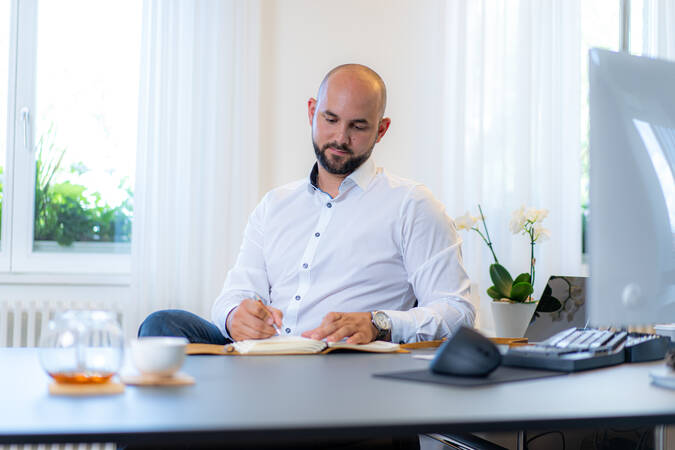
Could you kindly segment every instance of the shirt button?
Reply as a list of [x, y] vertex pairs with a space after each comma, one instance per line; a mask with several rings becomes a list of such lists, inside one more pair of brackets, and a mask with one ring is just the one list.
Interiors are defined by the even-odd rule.
[[325, 205], [329, 208], [332, 208], [332, 203], [327, 203], [327, 205]]
[[302, 267], [305, 269], [309, 268], [308, 267], [308, 264], [307, 263], [303, 263]]
[[291, 329], [290, 328], [286, 328], [285, 331], [285, 332], [289, 334], [291, 333]]
[[295, 296], [295, 300], [299, 301], [300, 299], [301, 301], [301, 296], [297, 295]]
[[318, 233], [317, 231], [315, 234], [315, 237], [319, 237], [320, 235], [319, 231]]

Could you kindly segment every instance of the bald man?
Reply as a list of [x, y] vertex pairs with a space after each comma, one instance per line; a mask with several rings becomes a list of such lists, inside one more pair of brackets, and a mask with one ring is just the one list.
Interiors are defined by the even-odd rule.
[[475, 313], [468, 299], [469, 281], [462, 263], [460, 239], [452, 222], [441, 205], [423, 185], [391, 174], [376, 166], [371, 156], [374, 147], [387, 133], [391, 120], [384, 116], [387, 96], [385, 84], [379, 75], [366, 66], [351, 64], [332, 69], [321, 82], [317, 97], [308, 100], [308, 116], [316, 161], [307, 178], [277, 188], [267, 193], [250, 217], [236, 264], [228, 273], [222, 292], [213, 305], [211, 323], [187, 312], [171, 310], [154, 313], [142, 324], [139, 335], [184, 335], [192, 342], [219, 343], [273, 337], [276, 333], [360, 344], [382, 339], [401, 343], [444, 338], [450, 335], [462, 325], [472, 326]]

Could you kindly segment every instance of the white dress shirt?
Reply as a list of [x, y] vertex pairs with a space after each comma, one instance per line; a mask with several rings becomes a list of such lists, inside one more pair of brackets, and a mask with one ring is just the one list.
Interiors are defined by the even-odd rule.
[[445, 213], [444, 208], [423, 185], [390, 174], [376, 166], [371, 158], [341, 182], [338, 195], [334, 198], [316, 187], [316, 164], [309, 178], [288, 184], [268, 192], [250, 216], [236, 264], [228, 273], [223, 289], [212, 308], [212, 320], [225, 336], [229, 337], [226, 327], [227, 316], [243, 299], [258, 294], [265, 303], [283, 311], [282, 334], [295, 335], [317, 327], [328, 312], [358, 312], [383, 310], [392, 318], [392, 342], [414, 342], [451, 336], [461, 325], [472, 326], [476, 314], [468, 298], [470, 282], [462, 263], [461, 242], [453, 222]]

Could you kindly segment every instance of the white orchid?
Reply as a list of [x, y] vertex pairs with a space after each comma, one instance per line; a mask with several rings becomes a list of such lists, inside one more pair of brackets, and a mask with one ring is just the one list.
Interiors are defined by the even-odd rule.
[[[485, 218], [480, 205], [478, 206], [480, 217], [474, 217], [468, 211], [462, 216], [460, 216], [455, 219], [455, 223], [458, 230], [474, 230], [479, 234], [490, 250], [496, 263], [498, 263], [498, 260], [494, 251], [485, 222]], [[479, 219], [482, 221], [485, 234], [480, 231], [479, 227], [475, 226]]]
[[[490, 249], [495, 262], [490, 267], [490, 276], [494, 284], [487, 292], [492, 298], [508, 298], [520, 302], [524, 301], [532, 292], [535, 280], [535, 269], [534, 246], [537, 241], [541, 242], [550, 238], [551, 232], [542, 226], [541, 222], [548, 216], [549, 210], [522, 206], [513, 212], [509, 224], [510, 231], [514, 234], [522, 234], [529, 237], [531, 247], [530, 262], [530, 273], [520, 274], [515, 280], [520, 282], [514, 284], [519, 289], [514, 289], [511, 278], [506, 268], [500, 265], [494, 250], [487, 228], [481, 207], [478, 205], [480, 217], [474, 217], [468, 211], [463, 215], [456, 218], [455, 223], [458, 230], [473, 230], [477, 232]], [[482, 221], [485, 235], [476, 224], [478, 220]], [[509, 280], [507, 286], [504, 280]], [[529, 290], [524, 289], [529, 286]]]
[[549, 211], [546, 209], [541, 209], [529, 208], [525, 214], [526, 219], [530, 222], [534, 224], [534, 223], [538, 223], [544, 220], [547, 216]]
[[532, 229], [533, 233], [532, 238], [534, 242], [539, 242], [544, 241], [549, 239], [551, 234], [549, 230], [545, 228], [539, 223], [535, 223]]
[[527, 208], [523, 205], [512, 213], [512, 217], [509, 225], [510, 231], [514, 234], [523, 234], [529, 237], [531, 246], [530, 277], [532, 285], [534, 285], [535, 273], [535, 268], [534, 247], [536, 242], [541, 242], [549, 239], [551, 235], [550, 230], [543, 227], [541, 223], [548, 215], [549, 211], [546, 209], [538, 209], [531, 207]]
[[468, 230], [472, 229], [479, 219], [479, 218], [470, 215], [468, 210], [464, 215], [460, 216], [455, 219], [455, 223], [458, 230]]
[[509, 229], [513, 234], [517, 234], [523, 231], [524, 227], [527, 223], [528, 219], [526, 213], [525, 206], [521, 206], [520, 208], [516, 210], [512, 213], [512, 217], [509, 224]]
[[540, 224], [548, 215], [549, 211], [546, 209], [527, 208], [523, 205], [512, 213], [512, 217], [508, 227], [513, 234], [523, 233], [524, 234], [530, 234], [530, 229], [536, 224]]

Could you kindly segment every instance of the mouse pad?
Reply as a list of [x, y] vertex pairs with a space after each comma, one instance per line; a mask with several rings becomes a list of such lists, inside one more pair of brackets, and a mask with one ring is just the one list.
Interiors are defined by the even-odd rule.
[[567, 372], [519, 368], [503, 366], [500, 366], [486, 377], [469, 377], [446, 375], [433, 373], [429, 369], [410, 371], [373, 374], [376, 377], [391, 378], [404, 380], [461, 386], [481, 386], [500, 383], [529, 380], [563, 375], [567, 375]]

